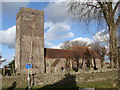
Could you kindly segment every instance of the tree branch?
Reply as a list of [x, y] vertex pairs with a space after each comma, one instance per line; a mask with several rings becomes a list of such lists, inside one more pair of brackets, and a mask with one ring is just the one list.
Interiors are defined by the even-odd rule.
[[117, 3], [113, 11], [113, 15], [115, 13], [117, 9], [120, 2], [120, 1], [118, 2]]
[[118, 26], [120, 22], [120, 16], [119, 16], [115, 24], [116, 25]]
[[110, 12], [112, 11], [112, 2], [106, 2], [107, 7]]
[[102, 2], [98, 2], [100, 1], [98, 0], [97, 1], [100, 6], [103, 13], [105, 19], [108, 25], [109, 23], [109, 19], [108, 16], [109, 18], [107, 11], [107, 9], [104, 2], [104, 6]]
[[97, 5], [99, 4], [95, 5], [87, 3], [84, 4], [84, 3], [81, 5], [87, 5], [89, 7], [90, 6], [96, 8], [96, 9], [100, 9], [100, 6]]

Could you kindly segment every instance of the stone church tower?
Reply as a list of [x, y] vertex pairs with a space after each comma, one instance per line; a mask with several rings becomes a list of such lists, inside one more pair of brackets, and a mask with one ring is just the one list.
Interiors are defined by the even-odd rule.
[[45, 68], [44, 67], [44, 13], [43, 11], [27, 8], [22, 7], [19, 11], [16, 16], [16, 46], [15, 63], [15, 68], [17, 73], [27, 73], [26, 65], [27, 63], [31, 63], [33, 67], [30, 71], [32, 73], [41, 73], [41, 72], [43, 73]]

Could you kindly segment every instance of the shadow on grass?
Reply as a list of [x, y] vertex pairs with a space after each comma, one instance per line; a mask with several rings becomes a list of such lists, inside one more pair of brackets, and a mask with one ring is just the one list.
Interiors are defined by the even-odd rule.
[[10, 87], [5, 90], [14, 90], [15, 89], [17, 85], [16, 81], [14, 82], [13, 82], [11, 87]]
[[73, 88], [78, 90], [79, 87], [76, 85], [76, 77], [73, 75], [67, 74], [64, 76], [66, 77], [61, 80], [53, 84], [47, 85], [43, 87], [36, 89], [38, 90], [43, 89], [45, 89], [50, 88], [48, 89], [53, 88], [67, 88], [65, 89], [70, 88], [72, 88], [73, 90]]

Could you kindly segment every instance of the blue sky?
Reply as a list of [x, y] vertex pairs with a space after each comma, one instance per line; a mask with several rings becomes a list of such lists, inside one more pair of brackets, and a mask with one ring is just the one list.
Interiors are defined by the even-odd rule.
[[40, 10], [44, 10], [44, 31], [45, 47], [50, 48], [60, 48], [59, 46], [65, 41], [78, 40], [82, 40], [87, 42], [91, 42], [95, 40], [95, 36], [98, 38], [100, 38], [100, 33], [107, 27], [101, 27], [99, 30], [96, 28], [97, 26], [96, 22], [92, 22], [89, 26], [89, 30], [86, 29], [84, 24], [81, 22], [74, 22], [76, 21], [72, 20], [72, 16], [67, 12], [67, 8], [66, 3], [56, 2], [26, 2], [22, 3], [18, 2], [3, 2], [2, 5], [2, 28], [0, 32], [0, 34], [2, 37], [2, 41], [0, 41], [0, 47], [2, 46], [1, 50], [0, 51], [2, 53], [3, 57], [7, 59], [7, 61], [2, 65], [4, 65], [10, 62], [15, 55], [15, 43], [16, 19], [16, 15], [20, 8], [22, 7], [26, 7]]

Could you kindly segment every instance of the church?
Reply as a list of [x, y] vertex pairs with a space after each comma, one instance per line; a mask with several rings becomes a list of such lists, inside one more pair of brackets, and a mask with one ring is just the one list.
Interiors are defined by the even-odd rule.
[[44, 11], [33, 9], [22, 7], [19, 11], [16, 16], [16, 44], [15, 49], [16, 47], [15, 58], [15, 67], [16, 73], [25, 74], [27, 73], [26, 64], [32, 64], [32, 69], [31, 67], [30, 72], [31, 74], [42, 73], [50, 73], [59, 72], [63, 72], [67, 70], [73, 70], [77, 72], [79, 69], [92, 68], [94, 69], [101, 68], [101, 63], [100, 56], [97, 52], [93, 50], [89, 47], [77, 46], [73, 46], [68, 50], [60, 49], [56, 49], [44, 48]]

